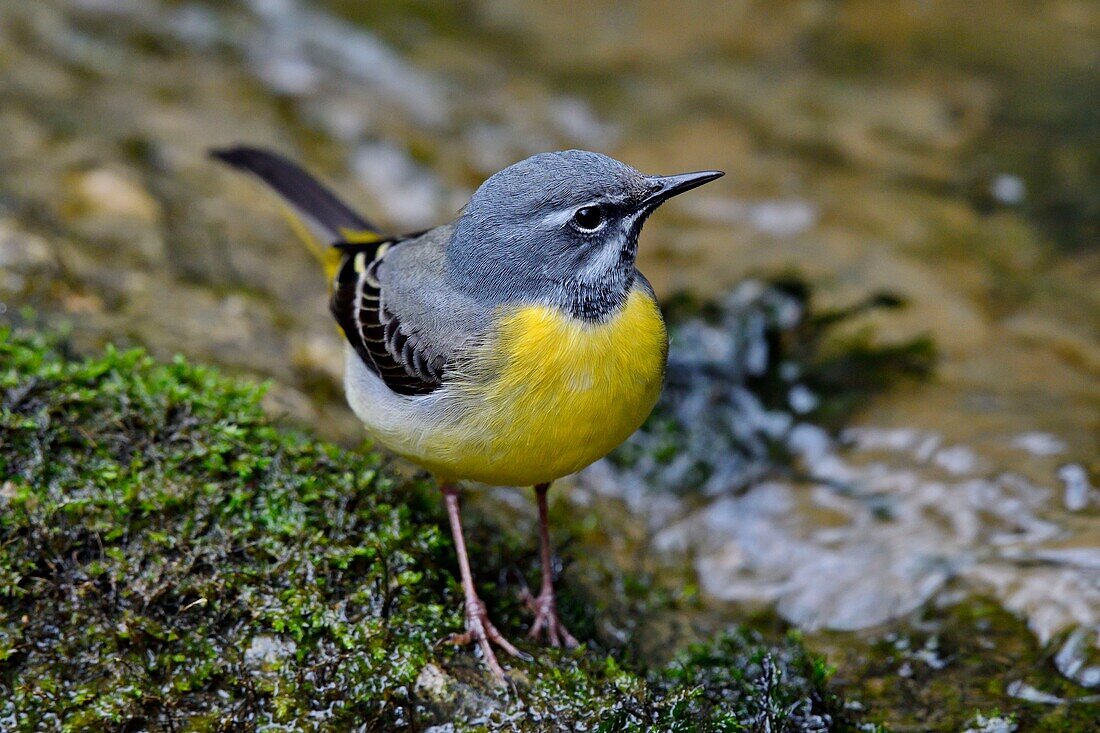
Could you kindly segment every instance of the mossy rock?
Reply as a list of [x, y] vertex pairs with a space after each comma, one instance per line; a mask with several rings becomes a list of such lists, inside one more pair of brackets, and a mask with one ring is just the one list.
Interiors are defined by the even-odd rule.
[[[0, 727], [6, 730], [423, 730], [437, 724], [454, 730], [775, 731], [851, 729], [839, 701], [825, 688], [829, 670], [794, 639], [771, 646], [749, 631], [737, 630], [684, 651], [674, 663], [652, 671], [593, 649], [566, 655], [530, 647], [535, 661], [513, 664], [510, 689], [495, 688], [470, 652], [437, 643], [462, 626], [461, 594], [454, 577], [453, 552], [435, 491], [424, 481], [399, 479], [376, 452], [352, 452], [273, 425], [260, 408], [261, 387], [223, 378], [213, 369], [184, 362], [157, 363], [138, 349], [83, 359], [68, 354], [63, 339], [0, 329]], [[482, 549], [516, 540], [479, 520], [471, 543]], [[518, 618], [505, 617], [506, 633], [518, 638], [524, 631]], [[508, 603], [488, 584], [488, 601]]]

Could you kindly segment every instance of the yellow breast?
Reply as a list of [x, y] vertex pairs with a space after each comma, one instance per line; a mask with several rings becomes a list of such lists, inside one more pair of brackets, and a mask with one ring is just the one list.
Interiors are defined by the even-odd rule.
[[549, 481], [574, 472], [599, 459], [623, 442], [647, 417], [659, 396], [667, 354], [667, 336], [663, 320], [654, 298], [645, 289], [633, 289], [622, 309], [605, 322], [591, 323], [571, 317], [559, 309], [547, 306], [525, 306], [502, 317], [498, 335], [483, 353], [484, 362], [492, 364], [488, 380], [474, 379], [464, 386], [467, 399], [463, 423], [447, 437], [446, 461], [430, 467], [446, 476], [503, 485], [528, 485]]

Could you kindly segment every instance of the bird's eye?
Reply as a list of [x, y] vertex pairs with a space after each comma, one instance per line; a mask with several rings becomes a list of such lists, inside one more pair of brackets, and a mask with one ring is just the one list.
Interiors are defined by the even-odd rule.
[[605, 217], [603, 210], [598, 206], [586, 206], [577, 210], [572, 217], [572, 222], [575, 227], [582, 231], [589, 232], [595, 231], [604, 223]]

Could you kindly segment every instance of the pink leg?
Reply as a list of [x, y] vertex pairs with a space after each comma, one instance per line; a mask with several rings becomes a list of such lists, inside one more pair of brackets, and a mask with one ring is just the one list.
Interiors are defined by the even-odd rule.
[[465, 595], [466, 633], [453, 635], [448, 641], [462, 645], [477, 643], [485, 661], [497, 683], [505, 684], [505, 676], [492, 648], [491, 641], [513, 656], [522, 658], [526, 656], [517, 650], [490, 622], [485, 605], [477, 595], [470, 568], [460, 516], [458, 490], [453, 484], [443, 484], [441, 488], [446, 506], [460, 568], [461, 579]]
[[550, 483], [535, 486], [539, 515], [539, 532], [542, 578], [539, 596], [535, 598], [525, 591], [525, 602], [536, 616], [529, 632], [529, 637], [538, 638], [544, 631], [551, 646], [571, 648], [577, 647], [578, 643], [558, 618], [556, 608], [556, 597], [553, 585], [552, 570], [552, 558], [549, 537], [547, 495]]

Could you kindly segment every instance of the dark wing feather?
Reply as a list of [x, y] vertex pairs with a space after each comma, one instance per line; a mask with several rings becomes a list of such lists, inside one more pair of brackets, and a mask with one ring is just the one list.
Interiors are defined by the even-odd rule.
[[397, 244], [397, 239], [363, 245], [345, 243], [339, 246], [345, 253], [335, 279], [330, 308], [333, 315], [361, 359], [394, 392], [408, 396], [428, 394], [441, 386], [444, 374], [445, 360], [442, 355], [429, 353], [421, 344], [417, 333], [406, 333], [397, 317], [385, 307], [381, 284], [377, 276], [377, 270], [387, 250]]

